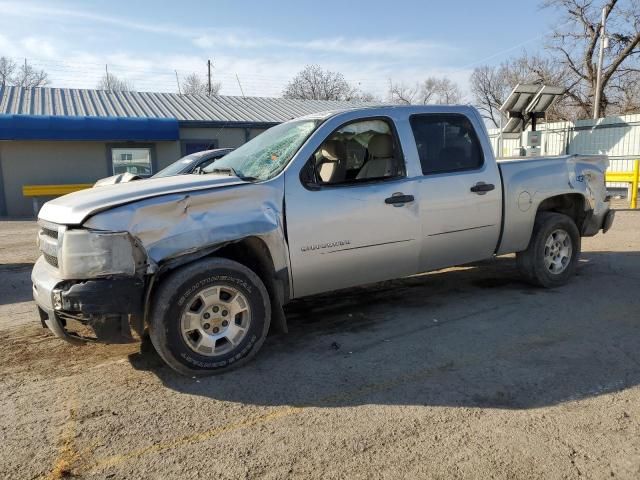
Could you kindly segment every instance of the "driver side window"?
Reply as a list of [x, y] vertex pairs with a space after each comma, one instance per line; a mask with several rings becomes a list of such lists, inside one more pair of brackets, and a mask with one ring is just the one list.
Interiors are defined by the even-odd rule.
[[405, 175], [404, 162], [395, 134], [387, 120], [377, 119], [368, 119], [354, 122], [342, 126], [328, 137], [313, 155], [309, 161], [308, 167], [311, 171], [311, 182], [320, 185], [333, 185], [350, 184], [401, 177]]

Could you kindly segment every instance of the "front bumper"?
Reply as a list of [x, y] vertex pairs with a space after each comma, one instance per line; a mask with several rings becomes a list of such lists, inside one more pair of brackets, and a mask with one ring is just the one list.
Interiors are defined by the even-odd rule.
[[109, 343], [120, 343], [132, 341], [129, 319], [133, 316], [140, 319], [143, 311], [144, 281], [135, 277], [117, 277], [78, 281], [66, 281], [59, 278], [57, 270], [40, 257], [36, 263], [32, 272], [33, 296], [38, 308], [42, 324], [57, 336], [71, 343], [83, 343], [89, 341], [97, 341]]

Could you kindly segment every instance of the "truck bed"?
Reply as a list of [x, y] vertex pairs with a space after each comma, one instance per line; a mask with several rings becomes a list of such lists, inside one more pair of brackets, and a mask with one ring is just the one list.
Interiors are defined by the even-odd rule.
[[497, 159], [503, 188], [503, 230], [496, 254], [512, 253], [526, 249], [530, 238], [536, 213], [540, 203], [549, 196], [550, 191], [556, 196], [568, 194], [583, 194], [590, 203], [584, 207], [593, 210], [595, 216], [607, 210], [604, 176], [609, 163], [606, 156], [598, 155], [563, 155], [559, 156], [517, 157]]

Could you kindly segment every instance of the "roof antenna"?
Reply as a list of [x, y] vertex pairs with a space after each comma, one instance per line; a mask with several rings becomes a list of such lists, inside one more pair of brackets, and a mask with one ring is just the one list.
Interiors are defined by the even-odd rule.
[[111, 91], [110, 78], [108, 70], [108, 66], [109, 65], [105, 64], [106, 77], [107, 89], [110, 93]]
[[242, 85], [241, 84], [240, 80], [237, 73], [235, 75], [243, 98], [245, 98], [245, 96]]
[[181, 89], [178, 75], [177, 70], [173, 70], [175, 71], [176, 79], [178, 90], [178, 94], [181, 95]]

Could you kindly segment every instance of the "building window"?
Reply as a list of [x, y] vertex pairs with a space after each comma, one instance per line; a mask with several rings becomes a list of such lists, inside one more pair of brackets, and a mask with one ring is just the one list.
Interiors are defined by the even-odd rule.
[[111, 148], [111, 158], [113, 174], [131, 173], [135, 175], [146, 176], [152, 175], [152, 171], [151, 148]]

